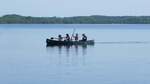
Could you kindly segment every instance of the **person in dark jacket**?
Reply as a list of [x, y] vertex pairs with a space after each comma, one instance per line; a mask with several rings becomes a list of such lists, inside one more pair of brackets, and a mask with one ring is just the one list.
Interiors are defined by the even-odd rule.
[[78, 34], [77, 32], [76, 35], [74, 37], [75, 41], [78, 41], [78, 37], [79, 39]]
[[87, 41], [87, 36], [84, 34], [82, 34], [82, 41]]
[[69, 34], [66, 34], [65, 40], [68, 41], [70, 41], [70, 37]]

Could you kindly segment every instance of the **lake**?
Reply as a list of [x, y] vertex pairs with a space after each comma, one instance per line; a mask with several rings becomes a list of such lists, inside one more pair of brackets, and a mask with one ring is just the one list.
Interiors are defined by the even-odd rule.
[[[1, 24], [0, 27], [0, 84], [150, 84], [150, 50], [150, 25], [142, 24], [131, 24], [133, 25], [125, 24], [104, 24], [100, 25], [96, 24], [95, 25], [89, 24], [90, 25], [82, 24], [83, 25], [77, 24], [66, 24], [68, 25], [60, 24], [47, 25], [37, 24], [32, 24], [28, 25], [22, 24], [13, 24], [9, 25], [5, 24]], [[67, 33], [72, 34], [74, 28], [76, 33], [77, 31], [81, 37], [82, 32], [88, 36], [88, 39], [95, 39], [95, 46], [73, 46], [69, 47], [65, 46], [46, 47], [46, 38], [56, 37], [60, 34], [64, 35]]]

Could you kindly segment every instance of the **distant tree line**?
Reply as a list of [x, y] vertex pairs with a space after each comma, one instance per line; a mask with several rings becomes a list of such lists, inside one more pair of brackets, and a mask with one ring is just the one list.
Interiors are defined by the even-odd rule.
[[83, 16], [67, 17], [38, 17], [24, 16], [13, 14], [9, 15], [5, 15], [1, 17], [0, 18], [0, 24], [150, 24], [150, 16], [103, 16], [99, 15], [87, 16]]

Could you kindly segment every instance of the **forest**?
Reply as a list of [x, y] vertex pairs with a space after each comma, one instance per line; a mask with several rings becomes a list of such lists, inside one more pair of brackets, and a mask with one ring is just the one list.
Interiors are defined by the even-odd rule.
[[8, 14], [10, 15], [5, 15], [0, 17], [0, 24], [150, 24], [150, 16], [109, 16], [97, 15], [85, 16], [81, 16], [65, 17], [39, 17], [27, 16], [23, 16], [15, 14]]

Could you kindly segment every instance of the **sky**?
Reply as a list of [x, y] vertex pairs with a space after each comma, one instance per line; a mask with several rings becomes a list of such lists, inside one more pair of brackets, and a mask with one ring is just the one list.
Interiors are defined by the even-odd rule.
[[27, 16], [40, 16], [49, 17], [54, 16], [61, 17], [80, 16], [98, 15], [117, 16], [150, 16], [150, 0], [0, 0], [0, 16], [2, 16], [8, 14], [17, 14]]

